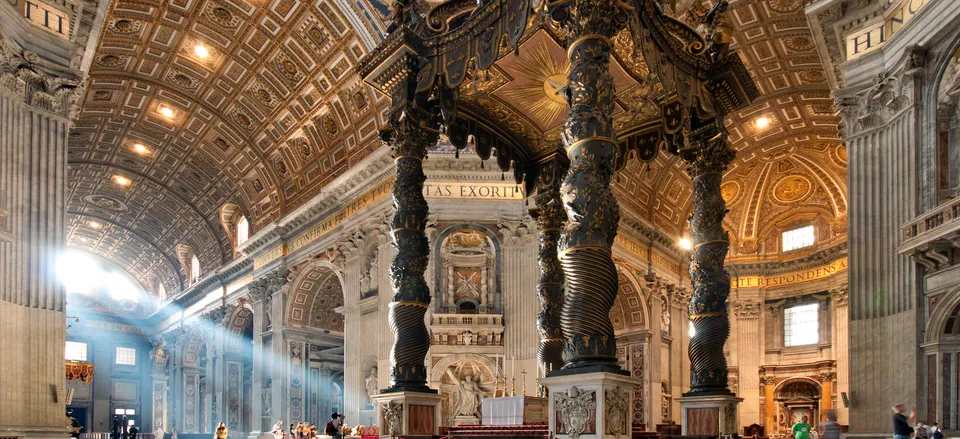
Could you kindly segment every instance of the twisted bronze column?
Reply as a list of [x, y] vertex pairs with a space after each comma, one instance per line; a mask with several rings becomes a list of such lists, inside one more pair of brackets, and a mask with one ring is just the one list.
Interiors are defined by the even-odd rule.
[[551, 16], [566, 28], [569, 36], [568, 55], [570, 62], [566, 98], [571, 112], [565, 122], [562, 137], [571, 167], [562, 183], [561, 191], [568, 221], [559, 243], [562, 266], [568, 283], [561, 318], [561, 325], [565, 339], [565, 369], [595, 366], [618, 371], [615, 335], [609, 315], [618, 291], [618, 280], [611, 252], [619, 221], [619, 207], [609, 185], [616, 162], [618, 149], [612, 119], [615, 91], [614, 81], [609, 69], [612, 37], [625, 26], [629, 14], [616, 0], [575, 0], [550, 9]]
[[562, 228], [566, 220], [566, 216], [560, 195], [560, 178], [565, 172], [565, 166], [555, 157], [542, 164], [537, 183], [536, 208], [532, 213], [537, 220], [540, 236], [538, 259], [540, 274], [537, 285], [537, 291], [541, 306], [537, 321], [537, 326], [540, 333], [540, 345], [538, 351], [538, 360], [544, 371], [559, 370], [563, 367], [563, 352], [564, 342], [562, 329], [560, 324], [561, 312], [564, 301], [564, 273], [558, 257], [557, 248]]
[[730, 290], [730, 277], [724, 268], [724, 260], [729, 247], [729, 237], [721, 225], [727, 209], [720, 192], [722, 174], [735, 157], [735, 153], [728, 145], [722, 117], [718, 115], [715, 119], [692, 134], [689, 148], [681, 152], [690, 165], [687, 170], [693, 181], [693, 212], [689, 222], [694, 243], [689, 272], [691, 277], [693, 292], [688, 311], [695, 333], [690, 342], [689, 353], [691, 364], [691, 389], [686, 395], [692, 396], [709, 395], [732, 395], [727, 386], [728, 371], [723, 349], [730, 330], [727, 307], [727, 300]]
[[389, 319], [394, 338], [391, 354], [391, 387], [383, 392], [414, 391], [436, 393], [426, 385], [425, 358], [430, 346], [430, 335], [423, 320], [432, 299], [424, 274], [428, 264], [429, 250], [425, 229], [428, 213], [428, 205], [423, 195], [423, 185], [426, 178], [422, 166], [428, 146], [438, 141], [438, 131], [432, 128], [436, 126], [436, 105], [423, 93], [416, 93], [416, 67], [418, 62], [416, 56], [404, 55], [391, 72], [396, 74], [391, 81], [391, 114], [388, 128], [381, 133], [381, 137], [391, 146], [395, 158], [396, 178], [393, 187], [394, 213], [391, 234], [395, 250], [390, 270], [393, 295], [389, 310]]

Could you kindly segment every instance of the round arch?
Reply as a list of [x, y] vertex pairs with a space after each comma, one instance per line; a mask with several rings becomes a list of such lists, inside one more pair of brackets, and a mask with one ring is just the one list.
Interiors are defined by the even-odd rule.
[[311, 327], [340, 333], [344, 332], [344, 325], [343, 316], [334, 310], [343, 306], [345, 298], [342, 278], [340, 272], [330, 263], [317, 261], [303, 268], [292, 283], [290, 294], [284, 315], [285, 324], [294, 327]]
[[640, 285], [629, 271], [619, 266], [617, 267], [619, 286], [618, 294], [610, 311], [610, 317], [616, 332], [622, 333], [649, 328], [649, 314], [648, 299]]
[[[438, 387], [448, 369], [457, 362], [472, 361], [480, 364], [487, 369], [490, 376], [495, 376], [498, 367], [496, 362], [488, 356], [484, 355], [469, 353], [447, 355], [431, 367], [429, 376], [431, 386]], [[480, 371], [482, 376], [484, 371]]]
[[182, 366], [187, 367], [199, 367], [202, 359], [202, 353], [206, 345], [206, 341], [203, 335], [203, 332], [199, 330], [192, 330], [186, 335], [181, 354], [182, 361], [181, 362]]
[[924, 340], [925, 343], [936, 343], [940, 341], [947, 328], [947, 324], [952, 317], [956, 317], [958, 313], [954, 313], [960, 308], [960, 287], [943, 294], [943, 298], [933, 311], [929, 319], [925, 329]]
[[254, 315], [252, 306], [247, 298], [241, 298], [237, 305], [227, 317], [225, 324], [226, 328], [226, 349], [230, 351], [238, 352], [243, 350], [243, 345], [245, 334], [251, 331], [252, 329]]

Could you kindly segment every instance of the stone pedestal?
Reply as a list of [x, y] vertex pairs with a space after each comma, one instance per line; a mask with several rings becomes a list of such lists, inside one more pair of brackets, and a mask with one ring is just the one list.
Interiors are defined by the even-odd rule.
[[454, 418], [454, 426], [471, 425], [480, 425], [480, 419], [475, 416], [460, 415], [455, 417]]
[[435, 436], [439, 434], [440, 412], [441, 397], [436, 393], [413, 392], [393, 392], [383, 393], [372, 397], [377, 411], [377, 420], [382, 438], [387, 437]]
[[505, 426], [513, 426], [529, 424], [546, 423], [548, 419], [548, 402], [546, 398], [522, 396], [511, 397], [486, 398], [482, 400], [482, 425]]
[[677, 398], [681, 408], [681, 414], [682, 436], [710, 436], [736, 434], [739, 430], [738, 413], [738, 404], [744, 400], [733, 395], [713, 395], [709, 396], [688, 396]]
[[542, 378], [538, 381], [549, 390], [549, 429], [554, 436], [560, 439], [619, 439], [623, 437], [629, 438], [631, 434], [631, 423], [633, 407], [632, 398], [636, 386], [641, 385], [641, 380], [622, 374], [609, 372], [573, 373], [561, 374], [566, 371], [560, 371], [561, 375]]

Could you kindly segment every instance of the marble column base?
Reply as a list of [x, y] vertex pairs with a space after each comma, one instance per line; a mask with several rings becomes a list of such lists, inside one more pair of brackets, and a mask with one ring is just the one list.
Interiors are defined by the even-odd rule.
[[618, 439], [631, 437], [631, 422], [633, 410], [633, 398], [635, 387], [641, 384], [641, 380], [618, 373], [602, 372], [567, 374], [539, 379], [539, 383], [549, 390], [549, 404], [548, 408], [549, 426], [552, 435], [560, 439]]
[[439, 434], [441, 395], [434, 393], [408, 392], [393, 392], [389, 393], [382, 393], [372, 397], [377, 413], [377, 422], [382, 438], [401, 436], [407, 437], [414, 436], [433, 436]]
[[697, 396], [681, 397], [677, 399], [681, 407], [681, 415], [682, 435], [701, 436], [711, 436], [735, 434], [739, 431], [738, 412], [738, 404], [744, 400], [732, 395], [712, 395], [710, 396]]

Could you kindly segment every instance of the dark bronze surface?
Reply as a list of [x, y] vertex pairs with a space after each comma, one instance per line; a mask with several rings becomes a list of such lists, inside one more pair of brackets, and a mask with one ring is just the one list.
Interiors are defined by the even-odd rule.
[[564, 298], [564, 273], [558, 257], [558, 244], [562, 228], [567, 220], [560, 195], [560, 184], [562, 176], [566, 173], [566, 165], [555, 157], [541, 164], [541, 170], [538, 177], [536, 199], [537, 209], [535, 214], [540, 232], [538, 259], [540, 274], [537, 285], [537, 291], [541, 306], [537, 321], [537, 325], [540, 335], [540, 344], [538, 352], [538, 362], [543, 366], [544, 371], [559, 370], [563, 367], [563, 352], [564, 342], [560, 319]]

